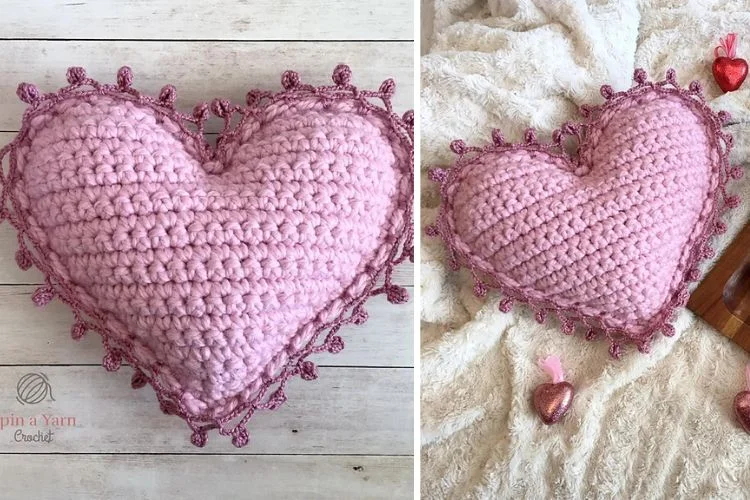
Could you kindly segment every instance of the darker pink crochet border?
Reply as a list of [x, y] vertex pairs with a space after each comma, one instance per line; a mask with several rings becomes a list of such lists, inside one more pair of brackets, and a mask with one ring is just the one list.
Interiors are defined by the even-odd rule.
[[[621, 357], [621, 344], [634, 343], [641, 352], [649, 352], [652, 339], [660, 331], [668, 337], [676, 332], [671, 324], [676, 309], [685, 305], [690, 295], [688, 283], [700, 279], [699, 263], [715, 254], [709, 242], [712, 235], [726, 232], [726, 225], [720, 220], [723, 212], [740, 204], [739, 196], [727, 195], [726, 188], [729, 179], [739, 179], [744, 171], [739, 167], [730, 167], [728, 158], [732, 145], [732, 136], [720, 129], [731, 117], [723, 111], [716, 113], [706, 105], [699, 82], [692, 82], [687, 89], [680, 88], [676, 82], [676, 75], [673, 69], [668, 69], [665, 81], [649, 82], [643, 69], [636, 69], [634, 75], [635, 85], [627, 91], [616, 92], [608, 85], [602, 86], [601, 92], [607, 103], [597, 107], [582, 106], [580, 110], [587, 122], [579, 124], [567, 123], [552, 133], [553, 143], [538, 143], [534, 129], [526, 130], [524, 143], [507, 143], [498, 130], [493, 131], [493, 143], [484, 147], [470, 147], [460, 140], [451, 142], [451, 150], [459, 156], [451, 169], [432, 168], [428, 177], [439, 184], [442, 201], [436, 222], [426, 227], [425, 231], [428, 236], [440, 236], [446, 244], [450, 263], [453, 271], [465, 266], [474, 276], [474, 294], [482, 298], [489, 288], [499, 290], [505, 297], [499, 304], [500, 311], [509, 312], [515, 302], [527, 303], [532, 309], [538, 322], [543, 323], [550, 313], [557, 316], [563, 333], [571, 336], [579, 325], [586, 330], [586, 339], [591, 340], [603, 333], [610, 341], [610, 354], [616, 358]], [[549, 301], [532, 299], [522, 291], [506, 284], [503, 277], [462, 248], [453, 229], [451, 188], [461, 181], [461, 171], [483, 155], [517, 149], [542, 151], [552, 156], [563, 158], [574, 166], [578, 160], [565, 152], [563, 142], [570, 136], [576, 137], [580, 148], [586, 147], [586, 127], [596, 125], [602, 114], [627, 99], [648, 92], [658, 92], [664, 94], [681, 96], [688, 104], [705, 118], [710, 139], [719, 152], [719, 164], [714, 166], [719, 182], [713, 194], [712, 209], [701, 232], [692, 234], [685, 251], [689, 252], [682, 278], [658, 313], [651, 317], [642, 334], [636, 334], [611, 326], [603, 319], [586, 315], [576, 308], [561, 308]]]
[[[121, 339], [104, 326], [105, 316], [82, 305], [71, 286], [48, 264], [48, 251], [30, 236], [27, 217], [19, 211], [19, 206], [12, 189], [20, 175], [17, 171], [17, 148], [25, 138], [32, 118], [62, 100], [84, 98], [90, 95], [106, 95], [117, 99], [133, 101], [180, 125], [180, 140], [194, 141], [202, 161], [221, 158], [221, 145], [233, 138], [237, 129], [247, 118], [262, 111], [271, 103], [315, 98], [328, 101], [350, 100], [359, 102], [365, 112], [380, 115], [390, 124], [393, 132], [409, 153], [408, 178], [413, 187], [414, 141], [414, 115], [412, 110], [400, 116], [394, 113], [391, 99], [396, 87], [392, 79], [385, 80], [377, 91], [361, 90], [351, 84], [352, 73], [349, 67], [343, 64], [336, 67], [333, 73], [334, 85], [317, 87], [301, 83], [297, 72], [287, 71], [282, 74], [283, 91], [275, 93], [259, 90], [248, 91], [246, 106], [235, 105], [225, 100], [216, 99], [209, 104], [198, 104], [189, 116], [174, 109], [176, 91], [173, 85], [164, 85], [158, 98], [147, 96], [132, 88], [133, 73], [127, 65], [118, 71], [116, 84], [102, 84], [86, 76], [84, 69], [79, 67], [69, 68], [67, 74], [69, 85], [55, 92], [42, 94], [35, 85], [23, 83], [18, 86], [17, 96], [29, 105], [23, 116], [21, 130], [11, 143], [0, 149], [0, 166], [6, 154], [11, 157], [7, 178], [0, 169], [0, 222], [6, 219], [17, 229], [19, 249], [16, 255], [17, 262], [23, 270], [35, 265], [45, 276], [45, 284], [32, 293], [32, 300], [38, 305], [44, 305], [56, 296], [71, 308], [75, 318], [71, 333], [73, 339], [80, 339], [89, 329], [100, 333], [106, 351], [102, 364], [109, 371], [117, 370], [124, 359], [135, 368], [131, 386], [137, 388], [152, 384], [163, 412], [177, 415], [184, 419], [192, 430], [191, 442], [200, 448], [206, 444], [208, 430], [218, 428], [220, 435], [231, 435], [233, 444], [238, 447], [244, 446], [249, 440], [246, 424], [258, 409], [275, 410], [286, 400], [284, 389], [289, 379], [297, 375], [306, 380], [317, 379], [317, 367], [307, 357], [321, 351], [340, 352], [345, 344], [337, 332], [345, 324], [362, 324], [368, 319], [364, 304], [373, 295], [386, 294], [390, 303], [405, 303], [408, 299], [408, 290], [392, 283], [393, 268], [408, 259], [413, 262], [413, 188], [410, 194], [400, 195], [395, 210], [404, 214], [404, 225], [385, 246], [389, 250], [387, 259], [379, 268], [366, 271], [369, 280], [360, 296], [352, 299], [334, 321], [323, 323], [316, 320], [314, 334], [304, 347], [292, 355], [273, 378], [268, 378], [249, 400], [240, 402], [233, 410], [215, 417], [208, 414], [192, 415], [181, 403], [181, 392], [168, 390], [158, 379], [162, 367], [142, 364], [130, 354], [133, 345], [129, 340]], [[224, 120], [224, 126], [217, 140], [217, 147], [213, 148], [204, 140], [204, 126], [211, 113]], [[234, 115], [240, 116], [238, 125], [231, 125]], [[317, 341], [327, 331], [322, 343]], [[35, 251], [29, 251], [27, 241]]]

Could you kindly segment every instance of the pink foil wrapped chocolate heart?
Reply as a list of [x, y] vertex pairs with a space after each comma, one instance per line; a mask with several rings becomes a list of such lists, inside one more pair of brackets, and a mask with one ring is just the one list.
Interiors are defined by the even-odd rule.
[[734, 400], [734, 411], [738, 421], [746, 432], [750, 433], [750, 363], [745, 367], [746, 383], [746, 389], [737, 394]]
[[[605, 85], [600, 89], [607, 102], [599, 107], [581, 107], [586, 121], [568, 124], [553, 133], [553, 143], [538, 143], [535, 132], [529, 128], [522, 144], [507, 143], [499, 132], [493, 133], [494, 144], [479, 149], [455, 140], [450, 147], [460, 157], [450, 170], [433, 169], [429, 176], [439, 184], [442, 199], [437, 223], [426, 228], [427, 235], [439, 235], [445, 241], [452, 267], [466, 266], [474, 276], [477, 296], [493, 288], [504, 293], [499, 309], [508, 312], [516, 301], [529, 304], [539, 322], [554, 314], [567, 335], [582, 327], [588, 339], [604, 334], [611, 342], [610, 354], [619, 358], [622, 343], [632, 342], [642, 351], [648, 351], [652, 337], [660, 331], [669, 336], [675, 332], [670, 322], [675, 309], [684, 305], [689, 297], [688, 284], [700, 278], [698, 263], [712, 252], [708, 239], [725, 228], [719, 217], [725, 210], [738, 206], [739, 198], [726, 194], [726, 182], [741, 175], [741, 169], [729, 166], [728, 157], [733, 138], [720, 129], [729, 114], [713, 112], [704, 102], [700, 84], [693, 82], [687, 90], [677, 86], [673, 69], [662, 82], [648, 82], [644, 70], [635, 71], [636, 86], [620, 93]], [[563, 146], [572, 138], [579, 142], [578, 153], [571, 157]]]
[[[364, 91], [351, 85], [351, 70], [342, 64], [333, 72], [334, 86], [316, 87], [301, 83], [296, 72], [283, 73], [283, 92], [249, 91], [247, 107], [220, 100], [196, 106], [192, 116], [174, 110], [175, 88], [167, 84], [156, 99], [132, 89], [133, 74], [126, 66], [119, 71], [116, 85], [101, 84], [87, 77], [82, 67], [68, 70], [69, 87], [44, 95], [32, 84], [20, 84], [17, 95], [29, 104], [19, 134], [0, 154], [10, 158], [10, 169], [3, 181], [2, 215], [19, 231], [18, 264], [24, 268], [35, 265], [46, 275], [46, 283], [31, 297], [40, 306], [58, 296], [75, 314], [72, 336], [79, 339], [89, 329], [102, 335], [105, 348], [104, 367], [115, 371], [124, 359], [136, 367], [132, 387], [153, 384], [163, 410], [183, 417], [193, 431], [192, 443], [203, 446], [208, 429], [218, 428], [238, 446], [248, 443], [247, 422], [257, 409], [275, 409], [286, 400], [284, 386], [292, 375], [314, 380], [318, 372], [307, 356], [322, 351], [339, 352], [343, 347], [340, 326], [366, 321], [365, 300], [383, 292], [394, 304], [407, 301], [406, 290], [391, 282], [393, 267], [412, 256], [413, 113], [398, 117], [392, 110], [393, 80], [386, 80], [378, 91]], [[204, 125], [212, 113], [225, 122], [214, 149], [203, 137]]]
[[572, 403], [575, 391], [572, 384], [564, 380], [564, 375], [560, 359], [556, 356], [549, 356], [539, 362], [540, 368], [547, 372], [552, 380], [550, 383], [539, 384], [534, 391], [533, 396], [533, 403], [536, 410], [542, 420], [546, 425], [550, 425], [559, 422], [568, 411]]

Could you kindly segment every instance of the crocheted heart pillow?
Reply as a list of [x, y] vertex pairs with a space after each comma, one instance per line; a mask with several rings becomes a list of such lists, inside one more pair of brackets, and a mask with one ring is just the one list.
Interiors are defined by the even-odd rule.
[[[643, 70], [635, 71], [636, 86], [625, 92], [614, 92], [608, 85], [601, 88], [607, 103], [597, 108], [582, 107], [585, 123], [569, 124], [554, 132], [552, 144], [538, 144], [533, 129], [527, 130], [524, 144], [507, 144], [499, 132], [493, 132], [494, 144], [483, 148], [468, 147], [460, 140], [450, 145], [459, 158], [451, 170], [432, 169], [429, 176], [440, 185], [442, 199], [437, 223], [427, 228], [428, 234], [441, 236], [446, 242], [453, 267], [466, 266], [475, 278], [474, 292], [481, 297], [491, 287], [505, 293], [499, 308], [507, 313], [515, 301], [529, 303], [541, 323], [553, 312], [567, 335], [581, 325], [590, 339], [602, 333], [611, 341], [610, 354], [619, 358], [621, 344], [630, 341], [646, 352], [655, 333], [674, 334], [670, 321], [675, 309], [688, 302], [688, 282], [699, 279], [698, 262], [713, 254], [708, 242], [710, 235], [725, 228], [718, 218], [725, 209], [739, 205], [739, 198], [725, 194], [727, 178], [740, 176], [743, 170], [727, 165], [732, 136], [721, 131], [721, 123], [730, 117], [726, 112], [713, 113], [704, 102], [698, 81], [686, 89], [677, 88], [674, 70], [667, 72], [667, 81], [649, 83]], [[564, 147], [571, 137], [579, 142], [578, 156], [568, 156]]]
[[[392, 113], [393, 80], [386, 80], [377, 92], [360, 90], [350, 84], [351, 72], [344, 64], [334, 70], [334, 86], [316, 87], [302, 84], [295, 72], [284, 72], [282, 93], [250, 91], [246, 107], [219, 100], [197, 106], [190, 117], [174, 110], [175, 88], [167, 84], [155, 100], [131, 88], [132, 73], [126, 66], [118, 72], [118, 85], [104, 85], [86, 77], [82, 67], [68, 70], [69, 87], [43, 96], [34, 85], [20, 84], [17, 95], [28, 104], [20, 133], [1, 153], [10, 155], [10, 170], [3, 182], [3, 214], [19, 232], [18, 264], [24, 269], [36, 264], [47, 280], [31, 297], [40, 306], [56, 296], [71, 306], [76, 319], [71, 336], [79, 339], [88, 329], [101, 333], [106, 351], [103, 363], [107, 370], [116, 370], [124, 358], [136, 368], [132, 386], [154, 385], [163, 410], [183, 417], [193, 430], [192, 443], [203, 446], [207, 430], [217, 428], [239, 447], [249, 441], [245, 424], [257, 409], [275, 409], [285, 400], [284, 387], [291, 375], [313, 380], [318, 371], [307, 355], [325, 350], [338, 353], [344, 344], [337, 332], [342, 325], [366, 321], [365, 300], [383, 292], [393, 304], [407, 301], [406, 290], [390, 282], [394, 265], [413, 257], [412, 235], [413, 161], [413, 112], [400, 117]], [[211, 112], [225, 122], [214, 149], [204, 140], [204, 126]]]

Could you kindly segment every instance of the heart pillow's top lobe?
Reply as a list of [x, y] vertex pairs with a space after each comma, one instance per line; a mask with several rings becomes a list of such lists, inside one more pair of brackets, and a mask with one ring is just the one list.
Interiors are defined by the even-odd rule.
[[[14, 170], [9, 192], [24, 232], [60, 284], [69, 289], [75, 305], [98, 321], [111, 354], [123, 355], [149, 374], [158, 391], [185, 419], [223, 425], [245, 408], [274, 407], [284, 400], [283, 381], [292, 374], [312, 377], [314, 365], [303, 359], [316, 349], [340, 350], [341, 339], [331, 334], [321, 346], [313, 345], [321, 330], [363, 319], [362, 303], [373, 292], [402, 297], [387, 271], [401, 258], [395, 253], [410, 230], [410, 199], [412, 191], [412, 148], [405, 123], [363, 99], [352, 98], [343, 84], [330, 94], [293, 83], [289, 90], [261, 104], [234, 110], [242, 116], [238, 125], [230, 128], [231, 109], [223, 101], [212, 107], [228, 123], [213, 153], [199, 133], [190, 133], [179, 114], [163, 112], [162, 107], [112, 92], [79, 92], [37, 107], [13, 152]], [[374, 280], [386, 270], [386, 285], [375, 291]], [[274, 381], [283, 385], [269, 399], [265, 394]], [[206, 117], [200, 106], [196, 113], [200, 130]]]
[[[531, 303], [541, 321], [549, 311], [558, 314], [565, 332], [572, 333], [576, 320], [595, 333], [603, 332], [615, 342], [626, 338], [644, 347], [657, 329], [663, 328], [672, 310], [685, 298], [685, 280], [694, 278], [698, 261], [705, 255], [707, 235], [711, 234], [724, 201], [721, 197], [729, 170], [717, 117], [691, 92], [669, 87], [670, 82], [642, 83], [631, 91], [615, 95], [583, 125], [568, 124], [554, 135], [557, 145], [537, 145], [531, 133], [526, 145], [507, 145], [501, 140], [489, 149], [467, 148], [461, 143], [453, 145], [463, 157], [450, 172], [437, 171], [430, 174], [441, 183], [443, 201], [438, 225], [428, 229], [445, 237], [454, 258], [473, 270], [480, 295], [488, 286], [501, 289], [509, 297], [500, 306], [508, 310], [510, 298]], [[578, 158], [569, 158], [560, 148], [565, 131], [581, 141]]]

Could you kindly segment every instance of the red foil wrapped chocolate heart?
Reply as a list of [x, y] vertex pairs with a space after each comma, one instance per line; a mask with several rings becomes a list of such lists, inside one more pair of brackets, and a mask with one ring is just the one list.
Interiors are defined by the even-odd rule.
[[[715, 58], [712, 68], [713, 75], [717, 83], [724, 93], [737, 90], [743, 83], [748, 73], [748, 64], [744, 59], [736, 57], [736, 34], [731, 33], [726, 36], [728, 37], [720, 39], [720, 45], [715, 48]], [[720, 56], [720, 50], [723, 50], [726, 56]]]

